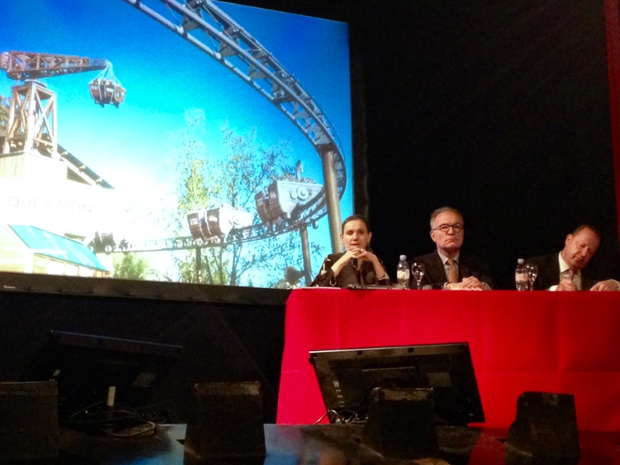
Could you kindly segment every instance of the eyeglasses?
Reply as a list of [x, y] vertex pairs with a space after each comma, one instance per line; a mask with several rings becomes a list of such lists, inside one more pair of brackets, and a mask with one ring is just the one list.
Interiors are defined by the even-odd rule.
[[438, 230], [442, 232], [443, 233], [448, 233], [451, 227], [456, 234], [457, 234], [463, 231], [464, 227], [461, 223], [455, 223], [453, 224], [442, 224], [437, 227], [433, 229], [433, 231]]

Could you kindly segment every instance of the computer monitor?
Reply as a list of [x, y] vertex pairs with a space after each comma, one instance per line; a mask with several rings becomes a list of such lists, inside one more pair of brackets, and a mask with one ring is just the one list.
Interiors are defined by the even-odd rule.
[[[58, 389], [59, 421], [61, 425], [72, 427], [89, 426], [98, 427], [101, 420], [124, 420], [138, 421], [143, 420], [137, 409], [148, 407], [156, 390], [178, 359], [182, 350], [180, 346], [52, 330], [46, 344], [39, 349], [22, 375], [22, 381], [56, 380]], [[122, 409], [123, 415], [112, 415]], [[98, 415], [105, 410], [107, 416]]]
[[434, 344], [388, 347], [332, 350], [316, 350], [310, 352], [310, 361], [313, 365], [325, 405], [331, 422], [363, 422], [367, 418], [371, 391], [375, 388], [432, 388], [436, 423], [446, 425], [466, 425], [473, 422], [485, 422], [484, 414], [468, 343], [460, 343]]

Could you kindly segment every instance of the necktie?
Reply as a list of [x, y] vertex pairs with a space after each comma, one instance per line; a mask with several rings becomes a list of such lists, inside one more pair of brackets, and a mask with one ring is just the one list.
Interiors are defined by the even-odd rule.
[[458, 281], [458, 272], [455, 261], [454, 259], [449, 259], [448, 262], [449, 267], [448, 272], [448, 282], [451, 283], [457, 283]]
[[574, 283], [577, 290], [581, 290], [581, 277], [579, 273], [574, 271], [575, 270], [568, 269], [561, 273], [561, 279], [568, 279]]

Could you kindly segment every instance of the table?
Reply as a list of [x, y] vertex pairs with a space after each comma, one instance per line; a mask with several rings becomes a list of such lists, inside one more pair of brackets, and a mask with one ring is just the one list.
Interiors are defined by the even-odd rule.
[[361, 290], [310, 288], [292, 291], [286, 305], [285, 340], [279, 396], [277, 420], [278, 424], [306, 424], [315, 422], [324, 414], [325, 410], [313, 369], [308, 360], [309, 350], [316, 350], [457, 342], [469, 342], [486, 418], [485, 427], [506, 428], [515, 420], [517, 396], [526, 391], [574, 393], [579, 430], [620, 432], [620, 292], [596, 293], [587, 292], [571, 293], [499, 291], [475, 292], [403, 290]]
[[[377, 455], [363, 446], [361, 438], [362, 429], [353, 425], [283, 425], [265, 424], [264, 428], [267, 457], [255, 459], [221, 459], [210, 463], [224, 465], [229, 464], [274, 465], [309, 463], [327, 465], [411, 465], [412, 461]], [[112, 465], [131, 464], [152, 465], [189, 465], [184, 458], [185, 424], [172, 425], [158, 425], [156, 435], [142, 438], [118, 438], [91, 436], [68, 430], [61, 431], [61, 451], [57, 465]], [[505, 431], [483, 429], [459, 428], [457, 430], [438, 431], [439, 455], [451, 464], [486, 465], [505, 465], [505, 451], [504, 447]], [[581, 453], [580, 465], [620, 464], [620, 449], [617, 444], [620, 439], [620, 433], [604, 432], [583, 432], [579, 437]]]

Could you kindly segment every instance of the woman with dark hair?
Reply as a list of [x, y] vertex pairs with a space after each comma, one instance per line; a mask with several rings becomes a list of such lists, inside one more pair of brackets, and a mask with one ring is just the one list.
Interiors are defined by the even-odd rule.
[[330, 254], [325, 260], [319, 273], [310, 286], [333, 287], [346, 287], [350, 285], [390, 285], [389, 278], [380, 259], [371, 251], [370, 246], [371, 233], [366, 219], [360, 215], [352, 215], [343, 221], [341, 239], [347, 249], [344, 253]]

